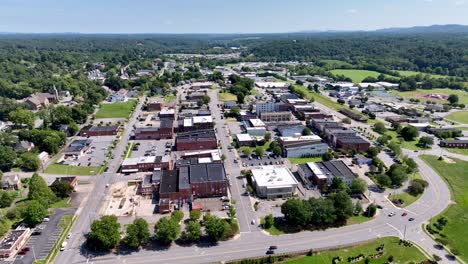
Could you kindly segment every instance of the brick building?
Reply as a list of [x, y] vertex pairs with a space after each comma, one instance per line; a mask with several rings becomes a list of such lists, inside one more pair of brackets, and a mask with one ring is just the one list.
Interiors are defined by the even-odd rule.
[[125, 159], [122, 163], [121, 168], [122, 173], [150, 172], [154, 171], [155, 169], [166, 170], [171, 169], [171, 161], [169, 156], [144, 156], [146, 157], [130, 158]]
[[195, 150], [217, 149], [217, 143], [216, 136], [213, 130], [200, 130], [198, 131], [186, 132], [182, 133], [178, 133], [176, 139], [176, 151]]
[[136, 128], [136, 129], [134, 133], [134, 136], [136, 140], [145, 140], [149, 139], [154, 140], [168, 139], [172, 139], [173, 133], [174, 133], [173, 124], [173, 120], [171, 119], [162, 119], [155, 124], [157, 125], [152, 127], [148, 127]]

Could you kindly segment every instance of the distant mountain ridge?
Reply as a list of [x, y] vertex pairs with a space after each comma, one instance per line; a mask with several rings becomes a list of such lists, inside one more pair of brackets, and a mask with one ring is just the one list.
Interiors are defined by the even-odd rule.
[[439, 25], [423, 26], [419, 26], [404, 28], [386, 28], [373, 31], [373, 32], [382, 33], [468, 33], [468, 25], [452, 24], [448, 24], [444, 25]]

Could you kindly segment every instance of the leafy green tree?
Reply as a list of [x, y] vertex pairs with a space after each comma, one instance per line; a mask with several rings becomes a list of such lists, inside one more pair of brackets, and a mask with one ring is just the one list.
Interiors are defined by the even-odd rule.
[[132, 248], [138, 248], [142, 245], [146, 244], [149, 240], [150, 236], [149, 227], [147, 221], [141, 218], [138, 218], [134, 220], [132, 224], [128, 225], [126, 231], [126, 236], [124, 239], [125, 244]]
[[380, 148], [373, 146], [369, 148], [367, 152], [367, 154], [369, 158], [373, 158], [377, 156], [380, 152]]
[[451, 105], [457, 104], [459, 102], [459, 98], [458, 95], [454, 94], [450, 94], [447, 100], [448, 100]]
[[411, 158], [407, 156], [406, 155], [403, 159], [403, 163], [405, 164], [406, 168], [406, 172], [408, 173], [412, 173], [417, 171], [418, 167], [417, 163]]
[[307, 201], [310, 205], [311, 209], [310, 223], [317, 227], [324, 227], [328, 226], [332, 224], [336, 221], [336, 217], [335, 208], [332, 199], [315, 198], [311, 198]]
[[257, 146], [255, 150], [256, 155], [261, 157], [262, 155], [263, 157], [264, 151], [263, 147], [259, 146]]
[[36, 171], [40, 168], [41, 164], [41, 163], [39, 159], [35, 153], [22, 153], [16, 162], [17, 164], [22, 170], [27, 172]]
[[9, 113], [9, 120], [15, 124], [15, 126], [20, 127], [25, 126], [29, 129], [32, 129], [34, 125], [34, 115], [31, 111], [24, 109], [19, 108]]
[[226, 226], [224, 221], [218, 217], [217, 216], [207, 215], [205, 218], [205, 230], [206, 234], [210, 237], [211, 240], [215, 241], [219, 241], [223, 236], [226, 230]]
[[291, 226], [295, 226], [300, 227], [306, 226], [309, 222], [311, 218], [311, 213], [310, 215], [311, 209], [310, 204], [304, 201], [297, 199], [290, 199], [281, 205], [281, 212], [283, 213], [286, 220]]
[[0, 171], [10, 171], [10, 170], [14, 165], [16, 158], [16, 154], [12, 148], [8, 146], [6, 146], [0, 145]]
[[304, 136], [312, 135], [312, 131], [308, 128], [307, 127], [303, 129], [302, 134]]
[[184, 216], [184, 213], [182, 211], [176, 210], [171, 213], [171, 220], [173, 220], [178, 223], [183, 220]]
[[269, 214], [265, 216], [264, 221], [264, 228], [267, 229], [268, 229], [274, 225], [274, 219], [272, 214]]
[[389, 176], [385, 174], [380, 174], [376, 176], [376, 180], [379, 187], [387, 187], [391, 186], [392, 182]]
[[388, 145], [388, 147], [396, 156], [400, 156], [402, 152], [400, 145], [398, 145], [398, 144], [394, 142], [390, 142]]
[[34, 173], [30, 179], [29, 184], [29, 186], [28, 199], [40, 201], [41, 203], [47, 207], [56, 200], [55, 194], [52, 191], [47, 185], [47, 184], [43, 178], [36, 173]]
[[26, 208], [26, 210], [23, 216], [24, 217], [24, 221], [28, 226], [32, 227], [41, 222], [43, 219], [47, 214], [48, 213], [46, 207], [42, 206], [44, 205], [39, 202], [40, 201], [34, 200], [30, 202], [29, 202]]
[[414, 126], [408, 125], [402, 129], [400, 133], [403, 138], [407, 141], [412, 141], [417, 137], [419, 136], [419, 132]]
[[282, 150], [280, 146], [275, 146], [272, 150], [273, 154], [277, 156], [281, 156], [282, 154]]
[[418, 144], [418, 145], [424, 148], [428, 148], [434, 144], [434, 141], [432, 137], [424, 136], [423, 136], [419, 139]]
[[0, 190], [0, 208], [5, 208], [9, 207], [17, 196], [17, 192], [13, 191], [8, 191]]
[[364, 214], [369, 217], [373, 217], [376, 213], [377, 211], [377, 207], [374, 203], [370, 204], [367, 208], [365, 213]]
[[180, 227], [179, 223], [172, 219], [167, 217], [163, 217], [157, 223], [156, 222], [154, 235], [155, 239], [163, 244], [168, 245], [170, 244], [178, 238], [180, 233]]
[[384, 134], [387, 130], [385, 126], [382, 122], [379, 122], [375, 123], [373, 128], [375, 132], [379, 133], [380, 134]]
[[250, 157], [251, 153], [251, 149], [249, 148], [245, 148], [241, 151], [248, 157]]
[[350, 192], [353, 194], [360, 194], [364, 193], [367, 189], [367, 184], [364, 180], [360, 178], [357, 178], [353, 180], [350, 186]]
[[73, 190], [73, 188], [68, 182], [64, 181], [54, 181], [50, 188], [55, 195], [57, 197], [63, 199], [69, 197]]
[[390, 166], [389, 170], [387, 173], [391, 180], [393, 185], [401, 186], [402, 184], [407, 178], [406, 170], [402, 165], [398, 164], [392, 164], [392, 166]]
[[265, 137], [264, 135], [265, 142], [269, 142], [271, 139], [271, 133], [267, 132], [269, 133], [265, 133]]
[[333, 202], [333, 204], [335, 208], [335, 214], [337, 218], [338, 221], [343, 221], [345, 220], [353, 214], [353, 205], [351, 199], [348, 194], [344, 191], [339, 191], [341, 192], [331, 194], [329, 197]]
[[322, 160], [325, 161], [329, 161], [333, 159], [334, 157], [332, 156], [334, 155], [329, 152], [327, 152], [322, 155]]
[[200, 219], [201, 215], [201, 211], [199, 210], [193, 210], [189, 212], [191, 213], [190, 214], [189, 216], [191, 221], [198, 221]]
[[184, 233], [183, 231], [182, 239], [185, 241], [190, 242], [196, 242], [200, 241], [202, 235], [201, 226], [199, 222], [195, 221], [189, 221], [185, 228], [186, 228]]
[[360, 216], [363, 211], [362, 205], [360, 201], [357, 201], [354, 206], [354, 215], [358, 216], [359, 214]]
[[106, 251], [114, 248], [119, 243], [120, 239], [120, 223], [115, 215], [106, 215], [97, 220], [94, 220], [91, 226], [91, 230], [88, 234], [87, 239], [87, 246], [91, 249], [97, 251]]
[[348, 185], [345, 183], [344, 182], [342, 178], [338, 177], [333, 177], [332, 181], [329, 187], [329, 190], [333, 192], [348, 191], [349, 189]]
[[383, 135], [377, 138], [377, 142], [382, 145], [385, 145], [390, 141], [391, 137], [387, 135]]

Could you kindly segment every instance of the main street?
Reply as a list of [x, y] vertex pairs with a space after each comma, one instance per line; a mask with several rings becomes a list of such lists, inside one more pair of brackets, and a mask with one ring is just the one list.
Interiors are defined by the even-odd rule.
[[139, 98], [139, 102], [136, 107], [129, 121], [126, 125], [125, 129], [121, 136], [120, 140], [113, 152], [114, 158], [109, 160], [107, 172], [100, 175], [96, 176], [95, 184], [93, 189], [78, 210], [75, 223], [72, 229], [73, 236], [70, 239], [66, 250], [62, 252], [57, 256], [56, 263], [73, 263], [73, 259], [80, 254], [81, 245], [85, 242], [85, 236], [89, 231], [92, 221], [98, 218], [98, 212], [102, 205], [107, 191], [106, 186], [111, 182], [119, 167], [128, 142], [131, 131], [141, 112], [141, 109], [146, 97], [142, 98]]
[[[446, 185], [434, 171], [416, 156], [420, 153], [404, 151], [418, 163], [421, 177], [430, 183], [419, 200], [406, 208], [401, 209], [395, 207], [383, 196], [375, 193], [371, 194], [374, 201], [384, 207], [372, 221], [344, 227], [312, 232], [307, 231], [298, 233], [278, 236], [271, 236], [261, 232], [257, 225], [251, 225], [250, 221], [254, 218], [253, 210], [249, 197], [240, 195], [244, 192], [242, 186], [242, 180], [235, 177], [241, 174], [239, 165], [233, 162], [235, 152], [228, 149], [231, 141], [224, 124], [224, 120], [220, 120], [221, 115], [215, 89], [209, 92], [211, 98], [210, 109], [216, 121], [217, 135], [226, 158], [225, 165], [227, 173], [231, 183], [231, 196], [236, 202], [237, 216], [240, 227], [240, 235], [232, 240], [220, 242], [216, 245], [198, 245], [190, 247], [185, 247], [174, 244], [169, 249], [155, 250], [144, 250], [127, 254], [109, 254], [101, 256], [85, 256], [80, 253], [79, 249], [84, 240], [84, 236], [76, 236], [70, 248], [58, 255], [57, 263], [155, 263], [203, 263], [253, 257], [264, 255], [267, 248], [271, 245], [278, 246], [277, 253], [312, 249], [317, 250], [330, 247], [349, 245], [386, 236], [396, 236], [410, 240], [424, 249], [430, 256], [436, 254], [443, 258], [442, 262], [447, 263], [451, 262], [445, 256], [446, 252], [434, 248], [435, 243], [422, 229], [422, 225], [445, 209], [450, 202], [450, 193]], [[95, 218], [99, 202], [104, 194], [104, 185], [110, 180], [111, 176], [107, 173], [102, 175], [89, 199], [79, 217], [73, 231], [86, 233], [93, 218]], [[388, 217], [389, 212], [395, 212], [396, 216]], [[409, 215], [405, 217], [400, 216], [405, 211]], [[408, 217], [413, 217], [415, 221], [409, 222]], [[137, 113], [128, 126], [130, 127]]]

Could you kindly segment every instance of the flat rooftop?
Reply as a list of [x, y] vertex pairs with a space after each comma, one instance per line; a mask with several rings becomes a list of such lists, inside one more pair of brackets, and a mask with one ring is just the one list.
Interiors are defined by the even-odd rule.
[[253, 177], [258, 186], [263, 187], [272, 188], [276, 188], [280, 187], [285, 186], [285, 187], [299, 184], [289, 169], [285, 167], [275, 166], [260, 166], [262, 167], [257, 167], [251, 170], [253, 175]]

